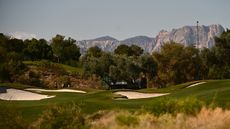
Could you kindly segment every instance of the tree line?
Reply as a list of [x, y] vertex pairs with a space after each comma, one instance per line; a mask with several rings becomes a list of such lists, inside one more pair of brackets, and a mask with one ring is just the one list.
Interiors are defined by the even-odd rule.
[[46, 60], [76, 66], [81, 66], [84, 70], [85, 77], [96, 76], [102, 80], [106, 78], [113, 82], [120, 81], [124, 81], [129, 82], [129, 85], [139, 81], [143, 78], [147, 78], [148, 86], [164, 87], [189, 81], [205, 79], [221, 79], [230, 78], [230, 31], [228, 29], [219, 36], [215, 38], [216, 45], [210, 49], [206, 49], [206, 48], [199, 50], [190, 45], [186, 47], [178, 43], [172, 42], [166, 43], [159, 52], [145, 53], [141, 47], [134, 45], [129, 46], [124, 44], [120, 45], [112, 52], [107, 52], [103, 51], [97, 46], [89, 48], [84, 55], [80, 55], [80, 48], [75, 44], [76, 40], [61, 35], [57, 35], [50, 40], [52, 41], [47, 41], [44, 39], [30, 39], [25, 40], [13, 39], [1, 33], [0, 36], [0, 80], [11, 80], [11, 77], [15, 74], [19, 74], [25, 67], [22, 61], [29, 60], [33, 61], [38, 60]]
[[192, 46], [185, 46], [181, 44], [173, 42], [166, 43], [159, 52], [154, 52], [151, 54], [143, 53], [143, 49], [135, 45], [129, 46], [123, 44], [119, 46], [115, 49], [113, 53], [104, 52], [97, 46], [89, 48], [86, 53], [81, 59], [83, 66], [84, 70], [90, 75], [95, 74], [101, 77], [107, 77], [109, 76], [112, 81], [124, 81], [128, 82], [133, 81], [137, 81], [143, 77], [147, 78], [148, 82], [148, 86], [164, 87], [168, 86], [196, 80], [215, 79], [225, 79], [230, 78], [230, 30], [227, 30], [218, 37], [215, 37], [215, 46], [210, 49], [204, 48], [200, 50]]
[[22, 61], [26, 61], [30, 60], [32, 61], [43, 60], [47, 60], [60, 63], [71, 65], [75, 66], [77, 63], [81, 55], [80, 52], [80, 48], [74, 43], [77, 41], [71, 38], [65, 39], [65, 37], [61, 35], [57, 35], [49, 42], [44, 39], [35, 39], [35, 38], [28, 40], [30, 39], [23, 40], [11, 38], [1, 33], [0, 36], [0, 80], [6, 80], [11, 81], [13, 75], [18, 74], [24, 70], [25, 66]]

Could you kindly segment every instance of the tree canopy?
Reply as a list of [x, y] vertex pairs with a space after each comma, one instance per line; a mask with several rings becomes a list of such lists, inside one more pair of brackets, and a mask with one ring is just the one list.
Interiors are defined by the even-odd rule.
[[39, 40], [32, 38], [34, 39], [29, 40], [25, 40], [24, 43], [25, 45], [25, 49], [23, 51], [25, 58], [25, 59], [30, 60], [35, 60], [48, 59], [52, 59], [53, 55], [53, 53], [52, 48], [48, 45], [46, 40], [45, 39], [41, 39]]
[[57, 62], [64, 63], [68, 63], [70, 61], [74, 60], [78, 61], [80, 56], [81, 56], [80, 52], [80, 48], [74, 43], [77, 41], [69, 37], [68, 39], [65, 39], [65, 36], [60, 35], [56, 35], [56, 36], [52, 38], [51, 46], [55, 57], [57, 58]]
[[140, 47], [136, 45], [132, 45], [130, 46], [123, 44], [122, 44], [118, 46], [114, 51], [115, 54], [119, 55], [134, 56], [139, 56], [143, 54], [143, 49]]
[[77, 40], [70, 38], [65, 38], [65, 36], [57, 35], [49, 42], [44, 39], [36, 39], [26, 40], [14, 39], [5, 35], [0, 32], [0, 81], [6, 80], [11, 81], [14, 75], [20, 74], [20, 72], [24, 70], [25, 66], [22, 61], [29, 60], [47, 60], [70, 65], [76, 66], [80, 58], [79, 66], [80, 64], [83, 68], [85, 77], [95, 75], [100, 78], [109, 77], [115, 82], [118, 81], [135, 82], [139, 80], [143, 77], [147, 78], [148, 82], [154, 82], [151, 85], [162, 87], [201, 79], [223, 79], [230, 78], [230, 31], [228, 29], [219, 36], [215, 38], [216, 45], [210, 49], [204, 48], [200, 50], [190, 46], [186, 47], [181, 44], [173, 42], [165, 43], [159, 52], [154, 52], [151, 54], [143, 54], [143, 49], [135, 44], [130, 46], [123, 44], [119, 45], [114, 51], [114, 53], [104, 52], [100, 47], [96, 46], [90, 47], [86, 52], [86, 54], [81, 57], [80, 48], [75, 44]]

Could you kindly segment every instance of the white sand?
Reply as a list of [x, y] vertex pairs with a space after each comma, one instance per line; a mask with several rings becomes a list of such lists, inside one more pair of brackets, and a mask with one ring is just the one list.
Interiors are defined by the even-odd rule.
[[24, 89], [26, 90], [40, 92], [68, 92], [81, 93], [87, 93], [84, 91], [78, 90], [68, 89], [64, 89], [50, 90], [43, 89], [33, 88], [26, 88], [28, 89]]
[[207, 82], [197, 82], [199, 83], [195, 83], [191, 85], [190, 85], [187, 87], [186, 88], [194, 87], [195, 86], [206, 83]]
[[38, 100], [50, 98], [56, 97], [54, 96], [43, 95], [39, 94], [30, 92], [16, 89], [6, 89], [6, 93], [0, 93], [0, 99], [5, 100]]
[[119, 94], [120, 95], [125, 96], [129, 99], [135, 99], [148, 98], [157, 97], [167, 95], [170, 93], [144, 93], [129, 91], [118, 91], [120, 92], [115, 92], [115, 94]]

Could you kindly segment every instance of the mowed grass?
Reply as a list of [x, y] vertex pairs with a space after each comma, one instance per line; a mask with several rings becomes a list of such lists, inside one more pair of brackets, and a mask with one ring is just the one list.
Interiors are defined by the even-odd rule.
[[[56, 65], [63, 68], [66, 72], [71, 73], [77, 73], [82, 74], [83, 72], [83, 68], [81, 67], [73, 67], [68, 65], [57, 63], [47, 61], [45, 61], [50, 63]], [[29, 66], [41, 66], [43, 62], [44, 61], [24, 61], [23, 63]]]
[[[190, 88], [185, 88], [194, 82], [185, 83], [183, 84], [161, 89], [148, 89], [136, 90], [139, 92], [161, 92], [170, 93], [170, 95], [155, 98], [151, 98], [131, 100], [113, 100], [114, 94], [112, 93], [116, 90], [89, 90], [87, 94], [73, 93], [65, 93], [43, 92], [43, 94], [53, 95], [57, 96], [56, 97], [48, 99], [36, 101], [4, 101], [0, 100], [0, 107], [12, 107], [17, 108], [17, 110], [21, 111], [23, 117], [28, 120], [32, 121], [38, 118], [41, 113], [50, 106], [55, 105], [53, 104], [60, 105], [64, 105], [68, 104], [75, 103], [81, 107], [84, 113], [89, 114], [96, 112], [99, 110], [124, 109], [131, 111], [135, 111], [141, 109], [143, 106], [148, 105], [157, 100], [166, 97], [170, 98], [183, 99], [189, 97], [193, 97], [205, 102], [205, 103], [210, 104], [224, 108], [230, 109], [230, 80], [210, 80], [204, 82], [208, 82], [206, 83], [195, 86]], [[0, 84], [0, 86], [4, 86], [13, 87], [21, 89], [28, 87], [29, 86], [20, 86], [20, 84], [11, 84], [13, 85], [7, 84]]]

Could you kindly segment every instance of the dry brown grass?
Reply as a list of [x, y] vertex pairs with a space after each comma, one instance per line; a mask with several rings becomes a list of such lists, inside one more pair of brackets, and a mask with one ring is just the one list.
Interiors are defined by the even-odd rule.
[[[108, 112], [105, 114], [100, 118], [91, 122], [92, 126], [90, 126], [94, 129], [229, 129], [230, 125], [230, 110], [224, 110], [220, 108], [212, 109], [203, 108], [196, 116], [191, 116], [183, 114], [178, 114], [175, 116], [169, 114], [165, 114], [158, 117], [148, 113], [131, 113], [127, 111], [114, 111]], [[126, 117], [130, 116], [135, 117], [139, 120], [138, 124], [132, 124], [132, 123], [128, 125], [123, 124], [119, 124], [119, 122], [116, 118], [121, 115]]]

